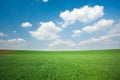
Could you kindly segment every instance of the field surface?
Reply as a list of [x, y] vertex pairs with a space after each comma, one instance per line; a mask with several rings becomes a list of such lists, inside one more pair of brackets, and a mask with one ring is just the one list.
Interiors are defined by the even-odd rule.
[[6, 51], [4, 50], [0, 51], [0, 80], [120, 80], [120, 51], [119, 49], [117, 50], [103, 50], [85, 51]]

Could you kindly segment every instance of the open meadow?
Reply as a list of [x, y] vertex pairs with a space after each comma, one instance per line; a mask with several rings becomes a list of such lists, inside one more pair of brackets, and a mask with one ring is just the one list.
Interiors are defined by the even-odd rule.
[[118, 49], [114, 50], [99, 50], [81, 51], [24, 51], [20, 50], [16, 51], [0, 51], [0, 80], [120, 80], [120, 50]]

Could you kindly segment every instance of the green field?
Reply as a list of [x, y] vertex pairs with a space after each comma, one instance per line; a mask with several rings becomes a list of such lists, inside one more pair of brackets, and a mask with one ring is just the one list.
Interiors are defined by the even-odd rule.
[[120, 80], [120, 51], [119, 49], [117, 50], [102, 50], [84, 51], [19, 51], [7, 52], [1, 51], [0, 54], [0, 80]]

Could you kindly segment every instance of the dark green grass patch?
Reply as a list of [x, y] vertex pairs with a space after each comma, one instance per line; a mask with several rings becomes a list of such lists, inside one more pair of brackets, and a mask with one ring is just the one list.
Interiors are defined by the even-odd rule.
[[15, 56], [0, 56], [0, 80], [120, 80], [120, 50], [97, 50], [93, 51], [23, 51], [5, 52], [0, 52], [0, 54], [10, 54]]

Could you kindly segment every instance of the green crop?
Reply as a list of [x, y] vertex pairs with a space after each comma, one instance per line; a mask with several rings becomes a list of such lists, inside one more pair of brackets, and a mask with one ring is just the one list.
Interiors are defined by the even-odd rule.
[[117, 50], [100, 50], [82, 51], [20, 51], [0, 52], [0, 80], [120, 80], [120, 51], [119, 49]]

